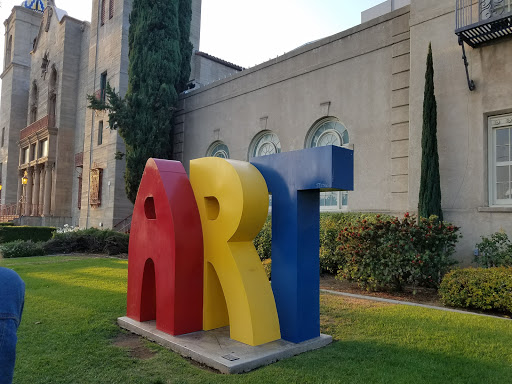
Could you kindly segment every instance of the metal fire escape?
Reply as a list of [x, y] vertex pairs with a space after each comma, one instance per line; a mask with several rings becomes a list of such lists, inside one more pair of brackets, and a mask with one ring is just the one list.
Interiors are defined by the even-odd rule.
[[466, 58], [464, 43], [473, 48], [477, 48], [481, 45], [497, 39], [512, 36], [512, 0], [456, 0], [456, 28], [455, 33], [458, 37], [463, 53], [463, 57], [469, 88], [472, 92], [475, 88], [475, 84], [469, 77], [467, 56]]

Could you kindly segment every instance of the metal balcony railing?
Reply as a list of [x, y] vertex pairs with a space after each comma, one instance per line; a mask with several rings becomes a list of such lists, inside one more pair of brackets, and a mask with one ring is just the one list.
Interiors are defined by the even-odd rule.
[[507, 36], [512, 35], [512, 0], [456, 0], [456, 28], [455, 33], [467, 44], [473, 48], [490, 41]]

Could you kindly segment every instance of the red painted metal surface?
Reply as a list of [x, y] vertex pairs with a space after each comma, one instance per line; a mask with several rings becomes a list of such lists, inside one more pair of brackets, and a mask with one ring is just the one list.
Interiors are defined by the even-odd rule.
[[193, 191], [186, 173], [180, 162], [165, 160], [149, 159], [142, 178], [133, 212], [129, 249], [127, 316], [137, 321], [143, 322], [156, 319], [156, 328], [173, 336], [202, 330], [203, 290], [203, 244], [201, 222]]

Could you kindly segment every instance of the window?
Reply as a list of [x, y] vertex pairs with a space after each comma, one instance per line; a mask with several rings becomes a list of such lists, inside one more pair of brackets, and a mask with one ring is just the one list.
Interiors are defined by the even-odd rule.
[[30, 117], [29, 122], [30, 124], [34, 123], [37, 119], [38, 99], [38, 87], [36, 82], [34, 80], [32, 87], [31, 100], [30, 113]]
[[105, 102], [106, 93], [107, 77], [107, 73], [106, 71], [102, 73], [100, 79], [100, 100], [104, 102]]
[[81, 210], [81, 206], [82, 190], [82, 174], [80, 173], [78, 177], [78, 191], [77, 206], [78, 210]]
[[47, 157], [48, 155], [48, 139], [47, 139], [40, 141], [40, 145], [39, 152], [40, 157]]
[[5, 68], [8, 67], [12, 60], [12, 36], [13, 35], [9, 36], [8, 43], [6, 47], [5, 58], [4, 66]]
[[30, 148], [26, 147], [22, 149], [21, 164], [25, 164], [29, 162], [29, 149]]
[[56, 112], [56, 103], [57, 91], [56, 87], [57, 83], [57, 71], [55, 67], [52, 67], [50, 78], [49, 86], [48, 99], [48, 115], [53, 116], [55, 116]]
[[105, 23], [105, 2], [108, 0], [100, 0], [101, 2], [101, 17], [100, 15], [101, 21], [101, 25], [102, 27]]
[[480, 14], [482, 21], [493, 17], [498, 17], [503, 15], [512, 11], [512, 0], [480, 0]]
[[489, 205], [512, 205], [512, 115], [504, 115], [489, 118], [489, 198]]
[[264, 131], [256, 135], [251, 144], [249, 151], [249, 159], [255, 157], [262, 156], [279, 153], [281, 152], [281, 146], [280, 141], [277, 135], [271, 131]]
[[97, 144], [97, 145], [101, 145], [102, 144], [103, 134], [103, 121], [99, 121], [98, 129]]
[[211, 157], [217, 157], [227, 159], [229, 159], [229, 150], [227, 146], [222, 142], [221, 141], [217, 141], [210, 145], [210, 146], [207, 152], [206, 156]]
[[36, 160], [36, 143], [30, 145], [30, 161], [32, 161]]
[[5, 128], [6, 127], [2, 128], [1, 141], [1, 147], [5, 146], [4, 145], [5, 133]]
[[[310, 131], [306, 139], [306, 147], [309, 148], [325, 146], [329, 145], [344, 146], [349, 144], [349, 135], [346, 127], [334, 118], [326, 118], [328, 119], [323, 119], [316, 123]], [[348, 192], [322, 192], [320, 195], [320, 206], [321, 210], [335, 210], [346, 209], [348, 206]]]
[[[256, 157], [274, 154], [281, 152], [281, 146], [280, 141], [277, 135], [271, 131], [263, 131], [256, 135], [251, 144], [249, 150], [249, 159]], [[273, 195], [269, 194], [269, 204], [268, 213], [271, 214], [272, 210], [272, 196]]]
[[109, 0], [109, 19], [112, 19], [114, 15], [114, 0]]

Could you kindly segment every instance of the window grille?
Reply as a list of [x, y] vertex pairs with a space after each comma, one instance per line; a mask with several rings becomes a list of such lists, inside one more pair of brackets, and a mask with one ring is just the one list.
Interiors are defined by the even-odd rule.
[[109, 0], [109, 19], [112, 19], [114, 15], [114, 0]]

